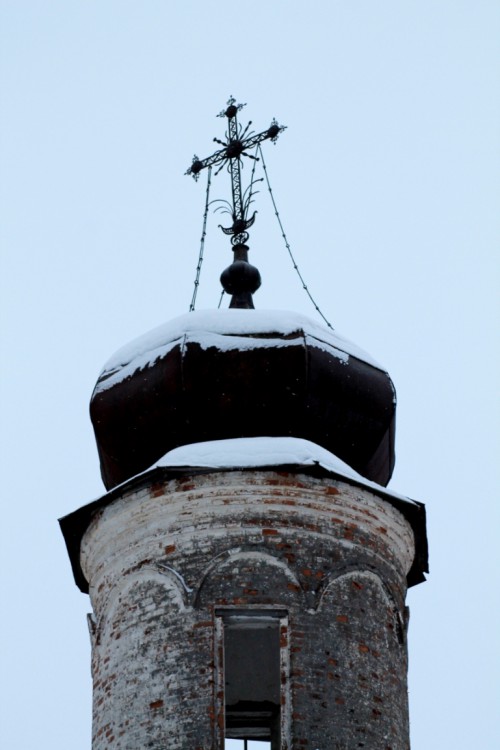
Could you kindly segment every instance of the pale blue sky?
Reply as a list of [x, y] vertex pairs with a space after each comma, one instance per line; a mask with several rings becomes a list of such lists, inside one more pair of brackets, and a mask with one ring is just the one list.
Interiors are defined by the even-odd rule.
[[[263, 130], [274, 116], [289, 127], [276, 146], [266, 145], [265, 157], [284, 224], [306, 280], [334, 327], [386, 365], [398, 391], [397, 464], [391, 488], [427, 503], [431, 570], [430, 581], [410, 591], [410, 707], [413, 750], [495, 750], [498, 746], [498, 471], [498, 263], [500, 168], [498, 84], [500, 7], [494, 0], [343, 0], [257, 0], [250, 4], [155, 0], [0, 0], [0, 191], [3, 515], [0, 533], [3, 611], [0, 624], [2, 648], [1, 745], [12, 750], [90, 748], [91, 696], [89, 642], [85, 619], [89, 600], [76, 589], [56, 519], [103, 493], [87, 405], [101, 366], [113, 351], [139, 334], [189, 309], [201, 230], [205, 186], [183, 175], [193, 155], [208, 156], [223, 123], [215, 118], [231, 93], [249, 104], [240, 117]], [[260, 195], [250, 254], [264, 279], [255, 304], [314, 314], [291, 269], [265, 192]], [[211, 215], [198, 307], [215, 307], [219, 294], [218, 275], [231, 260], [229, 247]], [[222, 173], [213, 185], [213, 197], [228, 197], [228, 181]]]

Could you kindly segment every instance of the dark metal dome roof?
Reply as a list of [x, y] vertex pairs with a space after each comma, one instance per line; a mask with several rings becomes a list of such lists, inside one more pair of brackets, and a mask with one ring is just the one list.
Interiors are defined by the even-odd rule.
[[263, 436], [290, 436], [308, 439], [326, 448], [367, 478], [385, 486], [389, 480], [394, 466], [395, 391], [388, 374], [366, 354], [336, 334], [302, 316], [291, 313], [243, 310], [189, 313], [154, 331], [118, 352], [108, 364], [97, 381], [90, 406], [105, 487], [109, 489], [147, 469], [171, 449], [190, 443], [228, 438]]

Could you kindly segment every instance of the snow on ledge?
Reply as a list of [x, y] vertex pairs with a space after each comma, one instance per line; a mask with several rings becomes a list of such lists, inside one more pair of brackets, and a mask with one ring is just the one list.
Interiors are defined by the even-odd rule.
[[152, 365], [160, 357], [164, 356], [178, 343], [189, 341], [195, 342], [205, 349], [214, 347], [222, 351], [233, 349], [243, 350], [264, 347], [287, 347], [291, 342], [284, 338], [303, 334], [312, 346], [325, 349], [346, 363], [353, 356], [381, 370], [386, 370], [367, 353], [337, 333], [303, 315], [290, 311], [226, 309], [217, 310], [194, 311], [178, 317], [156, 328], [121, 348], [110, 358], [103, 369], [96, 390], [105, 390], [136, 371]]
[[338, 476], [374, 491], [378, 494], [383, 494], [414, 505], [413, 501], [361, 476], [346, 463], [324, 448], [308, 440], [290, 437], [254, 437], [250, 438], [228, 439], [203, 442], [186, 445], [171, 450], [149, 469], [174, 467], [178, 468], [189, 467], [193, 468], [240, 469], [289, 465], [298, 466], [319, 466]]

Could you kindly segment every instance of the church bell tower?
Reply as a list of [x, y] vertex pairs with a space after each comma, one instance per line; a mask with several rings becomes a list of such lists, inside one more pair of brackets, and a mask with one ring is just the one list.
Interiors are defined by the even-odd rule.
[[248, 261], [252, 186], [242, 191], [240, 167], [243, 158], [260, 159], [262, 142], [276, 140], [284, 128], [275, 121], [258, 135], [238, 125], [240, 107], [232, 97], [221, 114], [227, 124], [226, 138], [211, 157], [193, 160], [188, 175], [228, 167], [232, 187], [231, 226], [222, 230], [231, 237], [234, 260], [220, 278], [231, 301], [227, 310], [192, 311], [158, 328], [117, 352], [102, 370], [91, 398], [91, 412], [106, 494], [60, 520], [77, 586], [90, 596], [93, 692], [93, 750], [408, 750], [407, 643], [408, 614], [405, 602], [407, 587], [422, 582], [428, 565], [424, 505], [386, 489], [394, 467], [395, 389], [387, 372], [370, 356], [326, 326], [292, 312], [254, 310], [253, 296], [260, 284], [260, 273]]

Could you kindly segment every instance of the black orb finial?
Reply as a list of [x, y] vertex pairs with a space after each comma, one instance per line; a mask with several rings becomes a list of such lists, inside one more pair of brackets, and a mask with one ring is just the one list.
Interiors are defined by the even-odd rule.
[[254, 309], [253, 298], [253, 294], [257, 291], [261, 284], [261, 279], [260, 274], [257, 268], [248, 262], [248, 246], [244, 244], [237, 244], [233, 246], [234, 256], [233, 263], [222, 272], [220, 279], [225, 292], [231, 296], [230, 308], [249, 309]]

